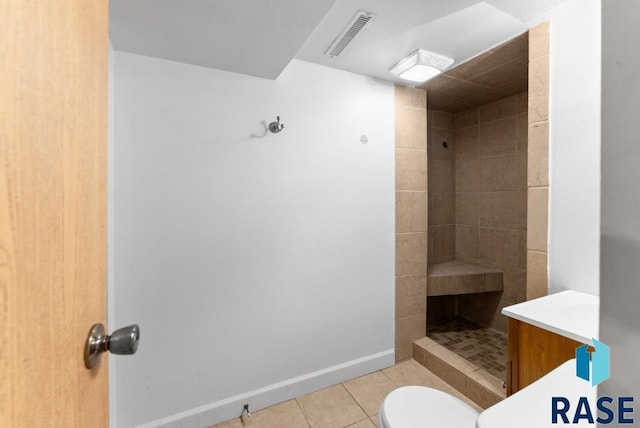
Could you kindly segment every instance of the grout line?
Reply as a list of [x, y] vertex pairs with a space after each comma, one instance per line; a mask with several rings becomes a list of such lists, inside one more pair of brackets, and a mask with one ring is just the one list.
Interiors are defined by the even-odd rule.
[[295, 401], [302, 413], [308, 426], [311, 427], [311, 423], [310, 422], [307, 414], [304, 408], [300, 403], [298, 400], [299, 396], [294, 399]]
[[423, 230], [425, 231], [407, 232], [397, 232], [394, 234], [399, 235], [411, 235], [424, 234], [428, 233], [428, 230]]
[[367, 417], [354, 423], [344, 427], [345, 428], [350, 428], [355, 426], [355, 425], [360, 423], [364, 421], [369, 421], [370, 419], [370, 418], [367, 414]]
[[415, 107], [415, 105], [413, 104], [407, 104], [400, 102], [396, 104], [400, 107], [409, 108], [413, 109], [427, 112], [429, 110], [425, 107], [426, 108], [419, 107]]
[[[393, 384], [397, 387], [400, 387], [400, 385], [395, 382], [385, 373], [384, 374], [384, 369], [379, 371]], [[397, 363], [393, 366], [391, 367], [395, 367], [397, 364]]]
[[527, 252], [530, 252], [540, 254], [548, 255], [548, 252], [537, 250], [531, 249], [527, 249]]
[[[344, 383], [339, 384], [343, 386], [343, 387], [349, 395], [362, 411], [365, 415], [368, 420], [369, 416], [368, 414], [359, 402], [348, 389], [344, 384]], [[353, 424], [361, 422], [363, 420], [360, 420], [358, 421]], [[349, 426], [353, 425], [352, 423], [351, 425], [347, 425]]]
[[404, 150], [422, 152], [427, 152], [427, 149], [420, 149], [404, 147], [399, 146], [395, 146], [395, 149], [398, 150]]

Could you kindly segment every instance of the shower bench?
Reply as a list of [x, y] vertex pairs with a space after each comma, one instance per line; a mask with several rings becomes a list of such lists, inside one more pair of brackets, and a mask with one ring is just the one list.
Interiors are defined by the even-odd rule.
[[434, 296], [455, 295], [490, 292], [497, 292], [503, 290], [503, 272], [499, 270], [473, 264], [455, 261], [430, 265], [428, 271], [427, 296]]

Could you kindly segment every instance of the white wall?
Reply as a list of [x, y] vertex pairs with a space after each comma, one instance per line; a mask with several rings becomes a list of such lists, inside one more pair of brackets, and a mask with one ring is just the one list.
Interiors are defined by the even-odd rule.
[[[115, 52], [114, 240], [115, 318], [111, 328], [137, 322], [141, 328], [140, 348], [134, 357], [115, 357], [116, 426], [123, 428], [144, 424], [151, 426], [204, 426], [239, 415], [246, 401], [254, 410], [394, 363], [394, 113], [392, 84], [300, 61], [292, 61], [277, 82], [130, 54]], [[286, 126], [281, 135], [266, 134], [261, 121], [272, 121], [279, 114]], [[370, 142], [361, 145], [360, 135], [366, 134]]]
[[[638, 141], [638, 118], [640, 114], [640, 56], [637, 49], [630, 48], [640, 44], [640, 28], [637, 21], [640, 16], [640, 3], [634, 0], [603, 1], [602, 38], [603, 57], [602, 70], [602, 220], [601, 234], [602, 246], [601, 270], [600, 339], [611, 347], [611, 378], [599, 386], [599, 394], [607, 396], [635, 396], [637, 403], [640, 381], [640, 371], [637, 367], [640, 350], [640, 284], [640, 145]], [[635, 420], [639, 417], [636, 410]]]
[[551, 293], [569, 289], [599, 295], [600, 207], [600, 169], [601, 33], [600, 28], [601, 0], [571, 0], [554, 10], [550, 22], [550, 186], [549, 209], [549, 284]]

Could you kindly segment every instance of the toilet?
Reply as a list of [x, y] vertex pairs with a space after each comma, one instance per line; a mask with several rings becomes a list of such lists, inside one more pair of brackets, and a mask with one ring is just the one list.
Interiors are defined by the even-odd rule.
[[457, 398], [446, 393], [432, 388], [420, 386], [406, 386], [394, 390], [387, 396], [380, 407], [378, 421], [378, 428], [427, 428], [431, 427], [438, 428], [444, 427], [451, 428], [475, 428], [479, 414], [471, 407]]
[[[479, 413], [464, 402], [444, 392], [424, 386], [407, 386], [393, 390], [383, 401], [379, 411], [378, 428], [512, 428], [516, 425], [520, 428], [537, 428], [555, 426], [550, 424], [550, 405], [553, 397], [561, 396], [574, 403], [587, 399], [591, 408], [596, 408], [597, 390], [588, 382], [577, 376], [575, 359], [571, 359], [536, 381], [496, 404]], [[584, 426], [596, 426], [583, 419], [578, 422]]]

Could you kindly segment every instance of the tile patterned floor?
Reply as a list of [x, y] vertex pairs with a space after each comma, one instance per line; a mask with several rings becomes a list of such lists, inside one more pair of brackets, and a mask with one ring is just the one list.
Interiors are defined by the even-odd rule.
[[386, 395], [397, 387], [411, 385], [421, 385], [436, 388], [458, 397], [480, 412], [482, 409], [465, 397], [459, 392], [411, 358], [399, 363], [392, 367], [363, 376], [253, 413], [249, 418], [237, 418], [225, 423], [217, 425], [213, 428], [369, 428], [375, 428], [377, 424], [377, 413], [380, 405]]
[[507, 338], [506, 334], [474, 323], [461, 318], [454, 318], [445, 322], [437, 323], [432, 323], [427, 326], [427, 337], [475, 364], [483, 368], [500, 379], [506, 380]]

